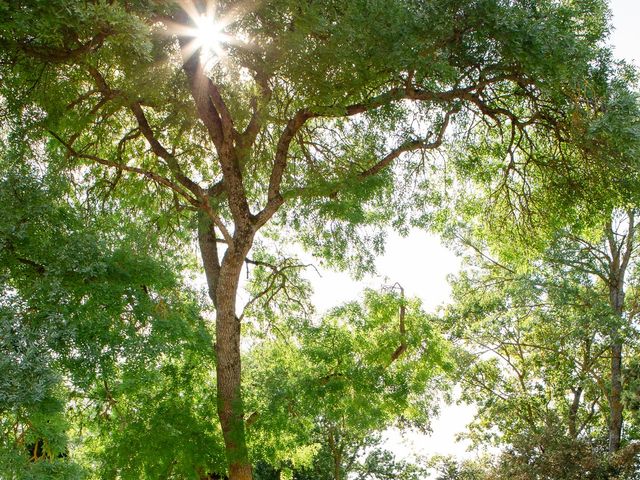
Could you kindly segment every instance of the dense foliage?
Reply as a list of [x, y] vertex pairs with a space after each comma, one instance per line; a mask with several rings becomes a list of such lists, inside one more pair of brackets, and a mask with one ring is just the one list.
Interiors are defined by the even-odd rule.
[[[636, 316], [639, 119], [633, 69], [614, 63], [604, 43], [609, 24], [604, 0], [271, 0], [256, 2], [190, 0], [29, 0], [0, 3], [0, 469], [2, 478], [210, 479], [293, 478], [421, 478], [431, 464], [410, 465], [379, 446], [382, 431], [392, 426], [426, 430], [453, 377], [461, 382], [464, 399], [479, 406], [469, 434], [479, 445], [490, 441], [504, 449], [496, 462], [440, 463], [441, 478], [612, 478], [634, 470], [638, 416]], [[320, 263], [359, 275], [372, 271], [389, 226], [405, 232], [410, 227], [437, 228], [462, 250], [480, 255], [455, 283], [453, 303], [441, 318], [428, 314], [395, 283], [317, 317], [310, 302], [311, 286], [295, 253], [301, 246]]]

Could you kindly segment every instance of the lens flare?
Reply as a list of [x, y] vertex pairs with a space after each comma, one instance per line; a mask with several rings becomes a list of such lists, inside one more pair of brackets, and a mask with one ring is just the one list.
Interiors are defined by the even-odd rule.
[[232, 27], [249, 12], [257, 8], [261, 4], [261, 0], [239, 0], [232, 8], [221, 12], [217, 0], [180, 0], [180, 5], [183, 15], [177, 15], [176, 20], [163, 21], [166, 34], [180, 38], [182, 58], [184, 63], [194, 55], [198, 55], [202, 69], [210, 71], [217, 65], [224, 62], [227, 57], [230, 48], [239, 48], [244, 49], [253, 48], [250, 40], [245, 33], [238, 29]]
[[203, 14], [194, 18], [195, 28], [193, 28], [191, 33], [194, 39], [194, 49], [200, 53], [202, 64], [207, 65], [215, 63], [224, 55], [224, 44], [229, 41], [223, 30], [224, 26], [221, 22], [217, 21], [213, 14]]

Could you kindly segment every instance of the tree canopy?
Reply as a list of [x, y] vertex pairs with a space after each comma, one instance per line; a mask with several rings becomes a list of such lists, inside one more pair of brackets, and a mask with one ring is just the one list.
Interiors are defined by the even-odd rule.
[[[448, 236], [481, 239], [479, 251], [500, 252], [519, 273], [545, 258], [551, 239], [567, 232], [580, 236], [601, 225], [609, 232], [609, 301], [613, 319], [606, 334], [614, 363], [604, 395], [610, 400], [610, 452], [619, 451], [622, 422], [622, 334], [625, 322], [623, 250], [636, 228], [631, 214], [626, 235], [598, 221], [636, 208], [638, 118], [632, 71], [615, 65], [603, 42], [609, 28], [605, 1], [507, 0], [199, 1], [31, 1], [0, 3], [0, 87], [3, 211], [0, 262], [4, 277], [2, 335], [7, 405], [2, 415], [10, 477], [39, 468], [110, 478], [252, 478], [255, 460], [285, 471], [308, 462], [320, 449], [332, 458], [334, 480], [349, 472], [345, 462], [384, 428], [400, 421], [427, 426], [434, 395], [424, 396], [449, 368], [448, 349], [432, 319], [397, 291], [366, 294], [363, 303], [349, 303], [321, 319], [313, 317], [302, 263], [280, 246], [300, 245], [325, 264], [359, 274], [372, 270], [375, 256], [383, 251], [385, 228], [438, 227]], [[594, 286], [571, 269], [567, 283], [543, 292], [516, 284], [515, 299], [564, 298]], [[529, 410], [536, 403], [537, 383], [504, 379], [516, 403]], [[542, 382], [550, 388], [587, 389], [566, 364]], [[497, 291], [476, 313], [517, 312]], [[186, 279], [197, 271], [204, 273], [211, 310]], [[571, 325], [590, 313], [575, 312], [564, 305], [558, 318]], [[533, 326], [546, 325], [548, 312], [533, 312]], [[65, 454], [70, 436], [76, 438], [71, 459], [54, 459]], [[245, 296], [240, 273], [251, 265]], [[370, 465], [394, 465], [383, 453]], [[547, 358], [522, 356], [522, 363], [552, 361]], [[479, 339], [492, 321], [480, 319]], [[472, 318], [465, 311], [452, 332]], [[582, 349], [577, 332], [571, 354]], [[34, 391], [15, 392], [27, 381]], [[587, 237], [596, 251], [602, 239]], [[490, 361], [478, 368], [496, 371]], [[24, 445], [33, 445], [30, 463]]]

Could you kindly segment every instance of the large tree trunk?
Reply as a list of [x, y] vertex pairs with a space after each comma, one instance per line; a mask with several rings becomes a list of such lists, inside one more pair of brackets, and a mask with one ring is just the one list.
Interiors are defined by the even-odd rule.
[[230, 480], [252, 480], [252, 468], [249, 458], [245, 435], [244, 411], [242, 402], [241, 381], [240, 323], [236, 315], [236, 301], [241, 269], [253, 239], [253, 232], [247, 232], [242, 235], [234, 236], [234, 245], [228, 246], [221, 263], [218, 256], [215, 234], [212, 226], [207, 219], [201, 218], [199, 229], [199, 243], [204, 267], [206, 273], [210, 296], [216, 308], [216, 338], [217, 410], [223, 433]]
[[328, 438], [329, 448], [330, 449], [333, 461], [333, 480], [341, 480], [342, 452], [342, 447], [338, 444], [337, 440], [334, 435], [333, 430], [334, 429], [330, 429]]
[[240, 267], [234, 264], [228, 266], [223, 263], [217, 291], [216, 331], [217, 382], [218, 414], [221, 424], [229, 469], [230, 480], [250, 480], [252, 475], [245, 438], [244, 413], [242, 402], [241, 387], [240, 324], [235, 313], [236, 298], [238, 283], [238, 278]]

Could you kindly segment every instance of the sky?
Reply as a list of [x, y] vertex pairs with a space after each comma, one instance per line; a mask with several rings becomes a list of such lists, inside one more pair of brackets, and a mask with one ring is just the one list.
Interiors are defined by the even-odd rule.
[[640, 0], [612, 0], [610, 4], [613, 16], [612, 21], [614, 28], [609, 41], [613, 44], [616, 57], [624, 59], [635, 64], [636, 67], [640, 66], [640, 34], [638, 30], [638, 25], [640, 22]]
[[[447, 278], [459, 270], [461, 261], [433, 235], [419, 230], [413, 230], [404, 238], [390, 231], [385, 254], [376, 261], [378, 276], [370, 276], [359, 282], [354, 281], [346, 273], [322, 271], [322, 277], [311, 276], [315, 291], [313, 300], [320, 313], [343, 302], [357, 299], [364, 287], [377, 288], [397, 282], [404, 287], [407, 295], [420, 297], [427, 311], [434, 311], [449, 299], [450, 289]], [[467, 452], [468, 443], [455, 441], [456, 434], [464, 431], [466, 424], [472, 420], [474, 408], [468, 405], [443, 405], [439, 418], [432, 423], [433, 435], [427, 436], [412, 432], [388, 431], [385, 436], [385, 446], [402, 458], [414, 455], [454, 455], [458, 457], [473, 457], [473, 452]], [[640, 66], [640, 35], [638, 31], [640, 20], [640, 0], [612, 0], [611, 5], [613, 30], [609, 40], [617, 57]]]
[[[435, 235], [416, 229], [410, 232], [408, 236], [402, 237], [394, 232], [389, 232], [385, 254], [377, 259], [376, 268], [378, 275], [367, 277], [359, 282], [352, 280], [347, 273], [322, 270], [320, 279], [317, 275], [310, 278], [313, 282], [314, 292], [313, 302], [317, 309], [321, 312], [344, 302], [360, 298], [360, 294], [364, 288], [379, 289], [386, 285], [392, 285], [397, 282], [402, 285], [408, 297], [419, 297], [426, 311], [433, 312], [450, 298], [450, 289], [448, 276], [459, 271], [460, 261], [453, 252], [446, 248]], [[474, 409], [467, 405], [443, 405], [441, 414], [432, 424], [433, 435], [427, 436], [419, 433], [394, 429], [387, 431], [384, 436], [384, 446], [401, 458], [410, 458], [415, 455], [424, 456], [454, 454], [459, 457], [470, 456], [465, 443], [458, 443], [455, 439], [456, 434], [465, 430], [465, 425], [472, 420]], [[433, 392], [437, 397], [440, 392]]]

